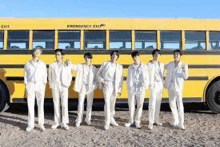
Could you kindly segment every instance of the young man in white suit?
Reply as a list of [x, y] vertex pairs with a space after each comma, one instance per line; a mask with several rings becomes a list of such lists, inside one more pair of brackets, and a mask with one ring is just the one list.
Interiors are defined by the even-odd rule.
[[[71, 83], [72, 79], [71, 70], [71, 66], [66, 66], [63, 60], [64, 52], [62, 49], [56, 49], [55, 51], [55, 55], [56, 61], [52, 62], [49, 67], [49, 83], [50, 87], [52, 90], [53, 101], [54, 107], [54, 125], [52, 125], [52, 129], [56, 129], [57, 127], [61, 125], [65, 130], [69, 130], [69, 126], [67, 124], [69, 123], [68, 106], [68, 89]], [[62, 112], [62, 122], [61, 124], [60, 109], [60, 102], [61, 100]]]
[[36, 47], [32, 54], [32, 60], [28, 61], [24, 66], [24, 81], [26, 89], [27, 102], [28, 106], [28, 126], [26, 129], [26, 131], [32, 131], [30, 130], [34, 129], [34, 116], [35, 96], [37, 100], [38, 110], [38, 120], [39, 128], [43, 131], [45, 130], [44, 123], [44, 102], [45, 90], [45, 86], [47, 82], [47, 73], [46, 64], [42, 61], [39, 58], [42, 52], [42, 49], [38, 47], [37, 49]]
[[178, 126], [178, 124], [181, 129], [185, 129], [184, 122], [184, 111], [182, 99], [182, 92], [184, 80], [188, 78], [188, 65], [182, 62], [181, 59], [182, 54], [181, 50], [175, 50], [173, 54], [174, 61], [169, 62], [166, 66], [166, 70], [167, 70], [165, 82], [164, 87], [169, 90], [168, 91], [169, 98], [169, 102], [173, 117], [174, 120], [172, 124], [174, 126]]
[[119, 57], [119, 53], [117, 50], [113, 50], [110, 54], [111, 60], [109, 61], [103, 62], [97, 74], [97, 78], [100, 84], [100, 89], [104, 90], [103, 91], [103, 92], [105, 103], [104, 110], [105, 108], [105, 124], [104, 128], [105, 130], [109, 129], [110, 125], [111, 124], [115, 126], [118, 126], [114, 118], [115, 110], [115, 106], [116, 98], [117, 94], [121, 94], [122, 83], [123, 81], [123, 77], [122, 72], [123, 74], [123, 68], [117, 61]]
[[67, 62], [72, 65], [72, 69], [76, 71], [76, 75], [75, 82], [73, 90], [77, 92], [78, 92], [78, 116], [76, 120], [76, 127], [79, 127], [82, 121], [84, 108], [84, 104], [85, 96], [87, 96], [87, 109], [85, 121], [88, 124], [86, 125], [91, 125], [91, 117], [93, 100], [94, 90], [96, 89], [97, 85], [96, 76], [97, 70], [95, 66], [91, 64], [92, 56], [92, 54], [90, 53], [85, 53], [84, 56], [84, 63], [75, 64], [71, 64], [69, 60]]
[[149, 123], [148, 127], [151, 131], [153, 128], [153, 124], [155, 124], [159, 126], [162, 126], [162, 124], [159, 117], [161, 103], [163, 87], [163, 77], [164, 65], [163, 63], [159, 61], [160, 54], [160, 50], [156, 49], [152, 51], [152, 53], [153, 59], [148, 62], [147, 65], [149, 73], [149, 92], [150, 96], [149, 103]]
[[134, 62], [133, 64], [129, 65], [128, 69], [127, 80], [126, 86], [127, 84], [128, 97], [129, 111], [130, 115], [129, 122], [125, 124], [126, 127], [130, 127], [134, 122], [135, 103], [137, 104], [137, 108], [135, 118], [135, 122], [136, 128], [141, 128], [141, 118], [143, 106], [145, 95], [145, 91], [148, 87], [149, 83], [149, 78], [147, 66], [141, 62], [139, 60], [140, 53], [138, 51], [134, 51], [131, 55]]

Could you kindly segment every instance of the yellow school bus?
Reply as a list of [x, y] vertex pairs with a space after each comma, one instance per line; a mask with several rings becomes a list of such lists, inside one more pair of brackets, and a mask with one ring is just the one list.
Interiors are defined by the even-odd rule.
[[[130, 53], [135, 50], [139, 50], [141, 54], [140, 59], [143, 63], [147, 63], [152, 58], [151, 54], [152, 50], [157, 48], [161, 50], [162, 55], [160, 60], [165, 64], [173, 59], [173, 49], [179, 49], [183, 50], [182, 61], [189, 65], [189, 78], [184, 82], [183, 97], [183, 102], [206, 102], [212, 111], [216, 113], [220, 113], [220, 56], [220, 20], [214, 19], [161, 19], [157, 18], [153, 19], [125, 18], [0, 18], [0, 74], [1, 78], [0, 83], [0, 110], [2, 110], [7, 103], [21, 103], [26, 102], [25, 86], [23, 82], [23, 68], [25, 63], [31, 59], [32, 49], [38, 46], [43, 47], [43, 53], [40, 58], [48, 65], [55, 60], [54, 49], [61, 48], [66, 50], [65, 59], [69, 59], [74, 63], [78, 63], [83, 62], [83, 54], [90, 51], [93, 55], [92, 63], [99, 68], [102, 62], [110, 59], [109, 53], [113, 50], [119, 50], [120, 54], [119, 63], [123, 65], [123, 72], [124, 78], [122, 95], [118, 97], [117, 102], [126, 102], [127, 98], [126, 81], [127, 69], [132, 60]], [[69, 100], [77, 100], [77, 93], [72, 90], [74, 82], [75, 72], [72, 72], [73, 80], [69, 90]], [[95, 92], [94, 100], [103, 100], [102, 90], [97, 89]], [[52, 98], [48, 84], [46, 90], [46, 96], [45, 101]], [[163, 91], [163, 102], [168, 102], [168, 97], [167, 90]], [[146, 103], [149, 99], [148, 89], [146, 90]]]

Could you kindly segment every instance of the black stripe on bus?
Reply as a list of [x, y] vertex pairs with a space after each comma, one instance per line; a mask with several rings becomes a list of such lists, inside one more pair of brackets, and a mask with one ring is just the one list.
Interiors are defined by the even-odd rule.
[[[220, 68], [220, 64], [199, 64], [201, 65], [193, 64], [189, 64], [188, 67], [191, 68]], [[0, 64], [0, 68], [24, 68], [24, 64]], [[123, 64], [123, 66], [122, 64], [123, 68], [128, 68], [129, 66], [129, 64]], [[95, 64], [93, 65], [97, 68], [100, 68], [101, 64]], [[49, 68], [49, 64], [47, 64], [47, 68]]]
[[[202, 102], [202, 97], [183, 97], [183, 102]], [[120, 98], [119, 100], [119, 97], [116, 101], [118, 102], [116, 103], [128, 103], [128, 102], [127, 98]], [[162, 103], [169, 103], [169, 98], [162, 98]], [[144, 102], [147, 103], [149, 103], [149, 98], [145, 98]]]
[[[189, 76], [187, 80], [208, 80], [208, 77], [206, 76]], [[5, 80], [12, 81], [23, 81], [24, 79], [24, 77], [18, 77], [20, 76], [15, 77], [11, 76], [9, 76], [5, 78], [7, 79]], [[126, 80], [128, 78], [125, 76], [124, 75], [123, 80]], [[75, 77], [72, 77], [72, 80], [75, 81]]]
[[[213, 51], [213, 50], [184, 50], [182, 51], [184, 55], [220, 55], [220, 50]], [[110, 54], [110, 52], [114, 49], [109, 50], [101, 49], [97, 50], [65, 50], [65, 54], [84, 54], [88, 52], [92, 53], [93, 54]], [[25, 49], [17, 50], [12, 50], [8, 49], [10, 50], [0, 50], [0, 54], [27, 54], [32, 55], [30, 54], [34, 51]], [[113, 50], [118, 50], [120, 54], [129, 54], [129, 55], [135, 50], [125, 50], [115, 49]], [[43, 49], [43, 54], [54, 54], [54, 50], [50, 49], [45, 49], [44, 51]], [[173, 54], [173, 51], [175, 50], [165, 50], [161, 49], [161, 54]], [[142, 54], [152, 54], [152, 50], [137, 50]]]
[[189, 63], [188, 68], [220, 68], [220, 64], [210, 64], [198, 65], [194, 65], [190, 64]]
[[[183, 97], [183, 102], [202, 102], [202, 97]], [[27, 98], [13, 98], [12, 101], [14, 103], [27, 103]], [[117, 98], [116, 101], [116, 103], [128, 103], [128, 99], [126, 98]], [[71, 105], [71, 102], [73, 102], [72, 105], [73, 103], [77, 104], [78, 102], [78, 98], [69, 98], [69, 100], [68, 100]], [[94, 98], [94, 103], [100, 103], [98, 102], [104, 103], [104, 99], [102, 98], [97, 98], [99, 99]], [[167, 98], [162, 98], [162, 103], [169, 103], [169, 99]], [[45, 98], [45, 102], [51, 102], [52, 104], [52, 98]], [[149, 103], [149, 98], [145, 98], [144, 103]]]

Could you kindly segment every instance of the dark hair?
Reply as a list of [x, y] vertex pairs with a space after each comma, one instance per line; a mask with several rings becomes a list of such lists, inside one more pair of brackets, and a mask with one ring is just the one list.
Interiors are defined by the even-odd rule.
[[152, 55], [154, 55], [157, 51], [159, 55], [160, 54], [161, 54], [159, 49], [155, 49], [152, 51]]
[[86, 56], [90, 59], [92, 59], [93, 58], [91, 53], [89, 52], [88, 52], [84, 54], [84, 59]]
[[60, 55], [65, 55], [64, 50], [62, 49], [57, 49], [56, 48], [55, 53], [60, 52], [62, 54]]
[[117, 60], [119, 57], [119, 52], [117, 50], [113, 50], [112, 52], [111, 50], [110, 56], [112, 56], [115, 52], [118, 57]]
[[34, 48], [36, 49], [43, 49], [43, 47], [39, 45]]
[[132, 58], [136, 57], [134, 56], [139, 56], [141, 54], [137, 51], [133, 51], [131, 54]]
[[176, 52], [180, 54], [181, 57], [182, 55], [182, 51], [178, 49], [176, 50], [174, 50], [173, 54]]

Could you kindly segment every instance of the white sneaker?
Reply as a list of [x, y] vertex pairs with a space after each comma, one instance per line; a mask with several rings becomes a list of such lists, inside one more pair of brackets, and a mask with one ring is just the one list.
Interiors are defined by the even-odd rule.
[[69, 126], [66, 124], [65, 123], [62, 127], [66, 130], [69, 130]]
[[158, 122], [154, 123], [158, 126], [162, 126], [162, 123]]
[[172, 128], [173, 127], [177, 127], [178, 125], [178, 123], [174, 122], [175, 123], [171, 123]]
[[35, 128], [31, 126], [28, 126], [26, 129], [27, 132], [29, 132]]
[[116, 123], [115, 119], [111, 119], [111, 123], [109, 124], [112, 124], [114, 126], [118, 126], [118, 123]]
[[152, 130], [153, 128], [153, 124], [149, 124], [148, 127], [149, 130]]
[[140, 129], [141, 127], [140, 123], [136, 123], [136, 128]]
[[80, 123], [78, 122], [76, 122], [75, 126], [78, 127], [80, 126]]
[[45, 127], [42, 125], [40, 126], [39, 127], [41, 131], [45, 131]]
[[106, 130], [108, 130], [110, 126], [109, 125], [105, 125], [104, 128]]
[[56, 128], [60, 125], [58, 124], [54, 124], [54, 126], [53, 124], [51, 128], [54, 129], [58, 129]]
[[178, 126], [181, 128], [179, 129], [185, 130], [185, 126], [183, 125]]
[[87, 120], [84, 121], [88, 124], [86, 125], [91, 125], [91, 121]]
[[126, 128], [127, 127], [129, 127], [133, 124], [131, 123], [125, 123]]

